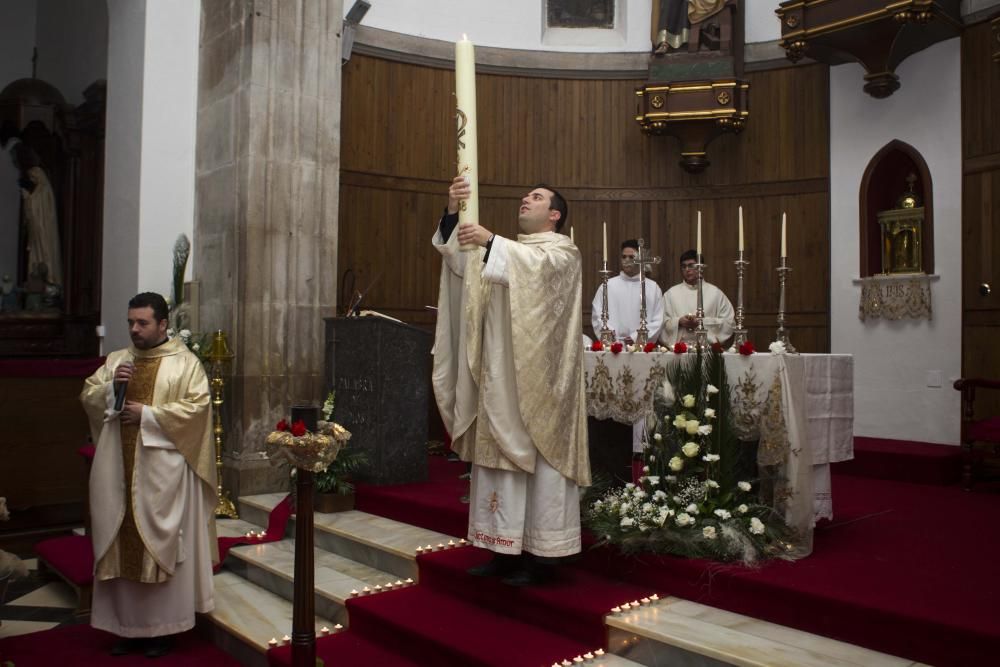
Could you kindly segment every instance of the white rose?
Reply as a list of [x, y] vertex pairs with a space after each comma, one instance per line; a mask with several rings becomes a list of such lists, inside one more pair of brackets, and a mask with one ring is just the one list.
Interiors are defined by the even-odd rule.
[[786, 348], [784, 344], [780, 341], [773, 341], [769, 346], [769, 351], [773, 354], [783, 354], [786, 352]]
[[641, 508], [644, 513], [650, 513], [654, 511], [654, 507], [652, 503], [651, 503], [646, 502]]
[[705, 486], [708, 488], [715, 489], [719, 488], [719, 484], [714, 480], [705, 480]]
[[647, 476], [647, 478], [646, 478], [648, 482], [651, 486], [655, 486], [659, 484], [660, 480], [659, 476]]
[[667, 496], [665, 492], [661, 490], [657, 490], [653, 495], [653, 501], [661, 502], [667, 498]]
[[655, 433], [653, 437], [655, 441], [660, 442], [662, 439], [662, 435], [658, 432], [656, 433]]
[[694, 396], [689, 394], [682, 397], [682, 405], [686, 408], [690, 408], [694, 407], [696, 400]]
[[181, 329], [179, 333], [179, 335], [183, 338], [189, 338], [191, 335], [191, 331], [188, 329]]
[[700, 435], [707, 436], [711, 434], [713, 429], [712, 425], [703, 425], [698, 427], [697, 432]]
[[687, 420], [685, 427], [686, 432], [690, 435], [693, 435], [699, 433], [700, 423], [696, 420]]
[[681, 449], [685, 456], [689, 457], [693, 457], [697, 455], [700, 451], [700, 447], [697, 443], [693, 442], [686, 442]]
[[741, 491], [745, 492], [749, 492], [752, 488], [750, 483], [745, 481], [740, 481], [737, 486]]
[[593, 507], [595, 510], [599, 510], [602, 506], [603, 505], [602, 501], [599, 499], [593, 503]]
[[705, 526], [702, 531], [703, 536], [707, 539], [712, 540], [716, 539], [716, 531], [715, 527], [711, 526]]
[[624, 487], [626, 491], [630, 491], [635, 488], [635, 484], [633, 483], [626, 483], [625, 487]]
[[169, 337], [173, 337], [175, 334], [175, 333], [174, 329], [170, 328], [168, 328], [166, 333]]
[[706, 408], [704, 412], [704, 416], [709, 419], [713, 419], [716, 415], [716, 411], [714, 409], [710, 408]]
[[648, 460], [651, 462], [655, 462], [656, 458], [655, 459], [655, 455], [649, 455]]
[[685, 508], [686, 512], [690, 514], [698, 514], [699, 510], [696, 504], [692, 503]]
[[707, 454], [702, 457], [703, 461], [711, 463], [711, 462], [715, 462], [720, 460], [720, 455], [716, 454]]
[[636, 500], [640, 500], [646, 497], [646, 492], [641, 489], [636, 488], [634, 492], [634, 497]]
[[745, 514], [749, 509], [749, 507], [745, 504], [741, 504], [736, 508], [738, 513], [743, 514]]
[[731, 513], [724, 509], [715, 509], [714, 514], [723, 520], [731, 519]]
[[706, 391], [708, 395], [713, 395], [719, 393], [719, 389], [714, 386], [715, 385], [709, 384], [708, 384], [706, 388]]
[[648, 474], [650, 472], [650, 468], [648, 466], [644, 466], [642, 469], [642, 471], [644, 474]]
[[199, 351], [200, 349], [200, 344], [196, 343], [192, 346], [192, 350], [195, 351]]
[[695, 520], [691, 516], [686, 513], [681, 513], [676, 516], [675, 521], [677, 525], [682, 527], [687, 526], [693, 524]]
[[670, 459], [669, 464], [670, 469], [676, 472], [680, 471], [683, 468], [684, 464], [683, 460], [679, 457], [675, 456]]
[[687, 419], [682, 415], [677, 415], [674, 420], [673, 423], [674, 426], [679, 429], [682, 430], [686, 429], [687, 425]]
[[621, 519], [620, 526], [624, 528], [634, 525], [634, 520], [630, 517], [625, 517]]
[[759, 535], [763, 534], [765, 531], [765, 527], [763, 523], [756, 517], [752, 517], [750, 521], [750, 531], [752, 534]]

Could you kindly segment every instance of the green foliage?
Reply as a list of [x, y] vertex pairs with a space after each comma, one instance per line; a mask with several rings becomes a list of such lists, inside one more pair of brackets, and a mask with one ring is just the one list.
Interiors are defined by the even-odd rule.
[[334, 493], [342, 495], [353, 493], [354, 486], [351, 480], [352, 476], [360, 470], [369, 462], [365, 452], [347, 445], [339, 453], [336, 459], [330, 463], [326, 470], [315, 474], [315, 486], [317, 491], [321, 493]]
[[587, 496], [582, 512], [586, 525], [605, 542], [618, 544], [625, 553], [647, 551], [726, 561], [737, 560], [748, 564], [784, 553], [792, 536], [781, 517], [761, 499], [753, 453], [738, 439], [729, 417], [730, 397], [723, 356], [715, 351], [688, 355], [668, 367], [666, 380], [658, 390], [654, 405], [655, 419], [647, 423], [649, 442], [643, 454], [644, 461], [643, 476], [636, 483], [605, 491], [601, 497]]

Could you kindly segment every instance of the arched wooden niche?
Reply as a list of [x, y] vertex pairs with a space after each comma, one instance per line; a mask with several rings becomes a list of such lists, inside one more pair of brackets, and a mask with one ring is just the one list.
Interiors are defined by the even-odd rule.
[[868, 163], [861, 182], [859, 211], [860, 277], [866, 277], [884, 272], [881, 242], [881, 230], [878, 218], [878, 212], [895, 208], [899, 199], [907, 190], [909, 186], [907, 179], [911, 174], [917, 177], [913, 180], [913, 190], [924, 206], [924, 219], [922, 225], [922, 250], [921, 255], [923, 272], [929, 274], [934, 272], [933, 214], [932, 187], [931, 177], [925, 161], [917, 150], [905, 142], [893, 140], [880, 149]]

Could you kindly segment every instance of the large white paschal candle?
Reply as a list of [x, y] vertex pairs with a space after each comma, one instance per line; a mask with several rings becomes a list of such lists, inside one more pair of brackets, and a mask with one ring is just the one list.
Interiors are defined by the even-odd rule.
[[780, 257], [785, 258], [787, 257], [787, 246], [786, 223], [786, 213], [784, 212], [782, 213], [781, 236], [781, 244]]
[[[455, 46], [456, 80], [457, 156], [457, 174], [465, 177], [470, 187], [470, 198], [459, 203], [459, 224], [479, 223], [477, 125], [475, 71], [475, 56], [473, 43], [463, 34], [462, 40], [458, 41]], [[476, 249], [475, 245], [467, 244], [460, 248], [465, 251]]]

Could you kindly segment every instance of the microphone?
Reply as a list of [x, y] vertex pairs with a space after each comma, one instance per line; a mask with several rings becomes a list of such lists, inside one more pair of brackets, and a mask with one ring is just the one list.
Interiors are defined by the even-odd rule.
[[[127, 382], [118, 382], [115, 391], [115, 397], [114, 410], [119, 413], [123, 408], [126, 396], [127, 388], [129, 383]], [[133, 364], [130, 360], [122, 363], [132, 366]]]

